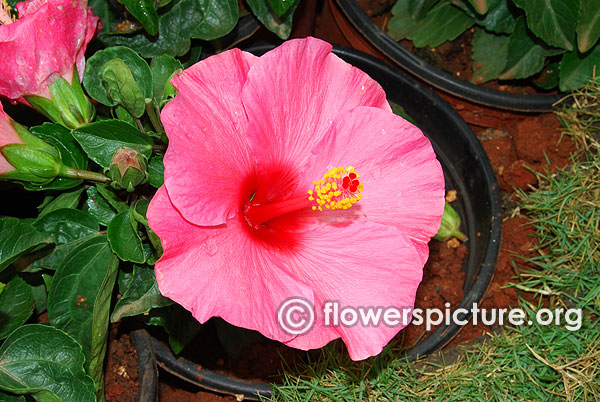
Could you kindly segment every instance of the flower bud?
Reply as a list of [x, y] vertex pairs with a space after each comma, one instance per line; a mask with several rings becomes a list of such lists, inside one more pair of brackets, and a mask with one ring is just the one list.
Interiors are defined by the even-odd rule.
[[[11, 136], [14, 136], [12, 142], [6, 142], [0, 148], [1, 160], [6, 166], [0, 170], [0, 177], [3, 179], [19, 180], [41, 185], [49, 183], [57, 177], [62, 166], [62, 162], [58, 150], [50, 144], [36, 137], [19, 124], [11, 120], [7, 119], [2, 126], [3, 129], [12, 128]], [[7, 137], [5, 132], [2, 137]]]
[[113, 181], [112, 186], [118, 189], [125, 189], [131, 193], [136, 186], [147, 182], [147, 160], [145, 156], [133, 149], [126, 147], [122, 147], [116, 150], [112, 158], [108, 175]]
[[441, 221], [441, 226], [437, 234], [432, 238], [439, 241], [446, 241], [455, 238], [461, 241], [465, 241], [467, 238], [465, 234], [460, 231], [461, 220], [459, 215], [449, 203], [445, 201], [445, 206], [443, 215]]

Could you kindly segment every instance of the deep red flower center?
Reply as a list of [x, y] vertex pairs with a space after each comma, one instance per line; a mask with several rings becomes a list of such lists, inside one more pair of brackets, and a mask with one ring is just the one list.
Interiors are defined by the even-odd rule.
[[276, 198], [269, 200], [259, 196], [258, 188], [247, 201], [242, 203], [241, 210], [243, 217], [251, 229], [258, 230], [268, 222], [294, 212], [309, 209], [316, 211], [344, 209], [348, 209], [362, 198], [363, 185], [359, 180], [359, 175], [355, 172], [354, 167], [338, 167], [328, 170], [321, 180], [313, 181], [313, 187], [304, 194], [292, 197], [286, 197], [287, 194], [281, 194]]

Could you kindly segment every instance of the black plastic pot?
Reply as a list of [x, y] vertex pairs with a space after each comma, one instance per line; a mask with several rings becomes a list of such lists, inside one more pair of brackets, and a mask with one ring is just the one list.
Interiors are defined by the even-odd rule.
[[475, 85], [456, 77], [429, 64], [413, 54], [400, 45], [378, 27], [358, 4], [356, 0], [335, 0], [343, 13], [352, 24], [372, 45], [405, 70], [433, 86], [457, 97], [488, 106], [493, 107], [518, 111], [531, 111], [540, 112], [553, 110], [553, 105], [561, 100], [565, 95], [535, 95], [511, 94]]
[[[466, 275], [464, 286], [464, 298], [458, 307], [468, 309], [483, 298], [494, 273], [501, 237], [501, 219], [500, 200], [495, 177], [484, 150], [469, 127], [451, 107], [427, 86], [393, 67], [375, 58], [351, 49], [335, 48], [334, 53], [367, 73], [381, 84], [387, 93], [389, 100], [402, 106], [431, 141], [445, 173], [447, 188], [458, 190], [459, 198], [453, 205], [458, 210], [463, 222], [463, 230], [469, 238], [467, 242], [469, 256], [464, 268]], [[205, 370], [198, 370], [198, 365], [182, 358], [176, 359], [169, 350], [157, 341], [152, 342], [162, 368], [179, 377], [205, 388], [223, 393], [242, 395], [247, 399], [256, 399], [258, 395], [267, 396], [271, 393], [271, 386], [261, 383], [251, 383]], [[407, 359], [413, 360], [431, 353], [446, 345], [458, 332], [460, 328], [457, 324], [443, 325], [406, 352]], [[248, 49], [256, 54], [261, 54], [273, 48], [267, 45]]]

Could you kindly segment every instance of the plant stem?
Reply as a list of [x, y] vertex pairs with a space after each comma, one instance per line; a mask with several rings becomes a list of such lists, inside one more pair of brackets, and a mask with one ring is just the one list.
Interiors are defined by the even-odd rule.
[[146, 112], [148, 115], [150, 119], [151, 123], [153, 127], [157, 133], [161, 133], [165, 131], [163, 126], [158, 116], [157, 111], [154, 107], [152, 101], [150, 101], [146, 103]]
[[60, 172], [60, 176], [74, 179], [87, 180], [104, 183], [110, 183], [111, 179], [103, 174], [96, 172], [89, 171], [72, 168], [67, 166], [63, 166]]

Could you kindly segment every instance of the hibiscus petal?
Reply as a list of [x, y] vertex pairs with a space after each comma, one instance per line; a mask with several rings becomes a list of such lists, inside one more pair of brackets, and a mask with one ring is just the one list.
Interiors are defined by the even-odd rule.
[[247, 111], [250, 124], [247, 136], [254, 155], [260, 165], [289, 165], [301, 169], [306, 162], [314, 145], [326, 132], [339, 114], [360, 105], [377, 107], [386, 110], [391, 110], [380, 85], [363, 72], [347, 63], [331, 53], [332, 45], [314, 38], [291, 40], [264, 55], [253, 65], [248, 74], [248, 80], [243, 90], [243, 101]]
[[171, 81], [178, 91], [178, 95], [163, 109], [161, 116], [169, 141], [169, 146], [164, 159], [165, 169], [165, 184], [176, 207], [186, 219], [198, 225], [219, 225], [235, 215], [239, 208], [239, 195], [242, 180], [251, 172], [253, 164], [244, 134], [247, 126], [247, 119], [241, 100], [241, 90], [246, 80], [248, 70], [257, 58], [248, 53], [234, 49], [206, 59], [185, 70], [181, 75], [176, 75]]
[[77, 0], [45, 1], [37, 0], [29, 2], [22, 2], [17, 5], [20, 18], [11, 24], [0, 26], [0, 54], [4, 55], [0, 60], [0, 93], [14, 100], [26, 95], [34, 95], [49, 97], [48, 80], [54, 73], [58, 73], [68, 81], [72, 82], [73, 68], [76, 63], [81, 66], [86, 46], [93, 36], [99, 20], [90, 11], [85, 0]]
[[347, 307], [358, 308], [381, 307], [410, 308], [414, 306], [416, 291], [422, 277], [422, 263], [411, 241], [404, 236], [398, 228], [366, 221], [356, 221], [345, 226], [324, 225], [304, 234], [302, 239], [303, 249], [289, 261], [299, 278], [313, 287], [315, 301], [316, 323], [310, 331], [295, 338], [286, 344], [304, 350], [322, 347], [330, 340], [341, 336], [347, 347], [352, 360], [361, 360], [379, 353], [382, 349], [405, 325], [401, 324], [392, 326], [364, 326], [360, 324], [349, 327], [343, 325], [331, 326], [324, 326], [323, 305], [326, 301], [339, 301], [340, 308]]
[[428, 256], [427, 241], [438, 232], [444, 207], [445, 185], [442, 168], [436, 157], [430, 142], [417, 127], [400, 117], [377, 108], [359, 107], [338, 117], [332, 128], [319, 144], [314, 145], [313, 155], [301, 180], [306, 186], [333, 166], [354, 166], [364, 186], [361, 200], [350, 209], [359, 208], [360, 215], [371, 221], [394, 226], [413, 241], [418, 248], [424, 264]]
[[199, 322], [203, 323], [213, 316], [219, 316], [234, 325], [259, 331], [268, 338], [280, 341], [287, 341], [294, 337], [281, 329], [277, 320], [277, 309], [291, 295], [303, 297], [313, 303], [312, 289], [293, 278], [287, 271], [282, 258], [262, 247], [258, 247], [240, 226], [241, 222], [236, 218], [217, 228], [204, 228], [189, 223], [178, 213], [171, 203], [167, 189], [163, 186], [158, 191], [148, 208], [148, 219], [151, 227], [161, 238], [165, 254], [155, 265], [156, 277], [161, 293], [187, 308]]

